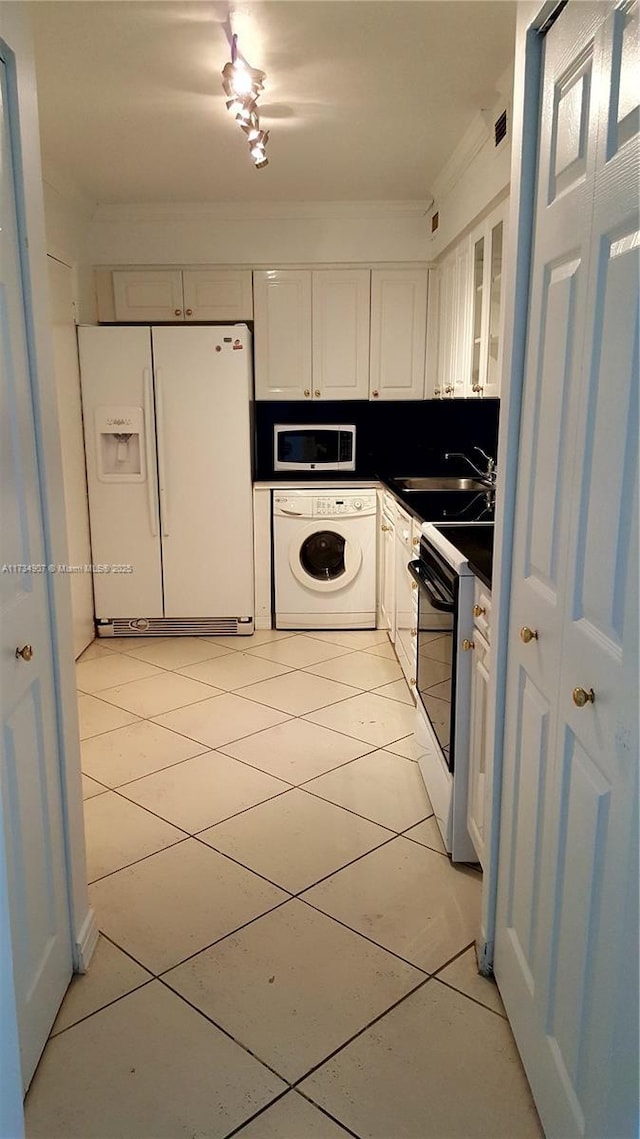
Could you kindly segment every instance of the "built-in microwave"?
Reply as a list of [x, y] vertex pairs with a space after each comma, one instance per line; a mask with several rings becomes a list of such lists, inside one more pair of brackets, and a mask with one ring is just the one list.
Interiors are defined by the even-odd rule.
[[355, 453], [356, 431], [355, 425], [325, 425], [274, 424], [274, 471], [355, 471]]

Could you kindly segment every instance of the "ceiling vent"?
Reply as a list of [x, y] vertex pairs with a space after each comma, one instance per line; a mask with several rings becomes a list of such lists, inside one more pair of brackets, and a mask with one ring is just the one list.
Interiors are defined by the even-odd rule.
[[495, 147], [498, 147], [507, 134], [507, 111], [505, 110], [497, 119], [494, 124], [494, 131]]

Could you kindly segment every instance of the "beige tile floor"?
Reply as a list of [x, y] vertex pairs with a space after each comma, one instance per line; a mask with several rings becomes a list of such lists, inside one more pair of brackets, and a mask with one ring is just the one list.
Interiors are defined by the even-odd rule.
[[412, 701], [385, 632], [295, 634], [272, 631], [245, 638], [123, 639], [92, 644], [77, 665], [90, 894], [102, 933], [89, 973], [71, 984], [26, 1101], [27, 1139], [364, 1139], [540, 1139], [542, 1134], [496, 986], [476, 972], [473, 942], [478, 926], [481, 878], [474, 869], [453, 867], [446, 856], [415, 759]]

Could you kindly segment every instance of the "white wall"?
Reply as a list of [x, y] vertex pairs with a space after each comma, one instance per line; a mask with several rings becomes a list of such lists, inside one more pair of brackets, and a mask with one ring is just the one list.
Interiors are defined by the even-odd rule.
[[[511, 148], [511, 116], [513, 76], [510, 70], [502, 77], [499, 86], [502, 93], [494, 108], [488, 113], [478, 113], [463, 138], [434, 184], [434, 202], [429, 217], [437, 210], [439, 217], [439, 227], [433, 235], [430, 230], [427, 241], [428, 259], [435, 260], [481, 215], [485, 213], [508, 193], [510, 178]], [[494, 120], [507, 108], [508, 135], [499, 146], [494, 146]]]

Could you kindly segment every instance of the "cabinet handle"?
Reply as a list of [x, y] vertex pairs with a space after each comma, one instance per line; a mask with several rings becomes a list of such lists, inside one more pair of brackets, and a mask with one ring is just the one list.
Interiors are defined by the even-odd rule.
[[418, 588], [418, 586], [416, 582], [412, 580], [411, 585], [412, 590], [417, 590]]
[[482, 616], [486, 613], [486, 609], [481, 606], [476, 604], [473, 608], [473, 613], [474, 617], [478, 618]]
[[192, 316], [193, 315], [193, 311], [191, 308], [187, 308], [184, 313], [188, 316]]
[[15, 655], [16, 659], [21, 658], [26, 662], [30, 662], [34, 654], [33, 653], [33, 649], [31, 645], [26, 644], [21, 648], [17, 647], [15, 651]]
[[462, 642], [462, 649], [465, 651], [469, 651], [475, 649], [475, 643], [471, 640], [465, 638]]
[[314, 392], [314, 396], [317, 398], [321, 396], [321, 394], [322, 394], [320, 389], [315, 389]]
[[378, 390], [373, 390], [371, 394], [372, 394], [372, 397], [376, 398], [380, 395], [379, 394]]
[[382, 524], [381, 528], [382, 532], [387, 532], [392, 530], [392, 527], [388, 525], [384, 524]]
[[523, 626], [520, 631], [520, 637], [521, 641], [525, 644], [529, 644], [533, 640], [538, 640], [538, 634], [537, 630], [532, 629], [527, 626]]
[[445, 395], [446, 394], [450, 394], [454, 391], [454, 387], [450, 385], [444, 388]]
[[178, 316], [182, 315], [182, 310], [180, 309], [175, 309], [174, 311], [174, 315]]
[[410, 632], [412, 637], [417, 637], [418, 633], [418, 629], [416, 628], [412, 628]]
[[595, 696], [593, 688], [588, 691], [581, 687], [577, 687], [573, 689], [572, 698], [575, 705], [580, 708], [584, 707], [588, 703], [595, 703]]
[[417, 547], [420, 543], [420, 538], [415, 536], [412, 540], [412, 545]]
[[304, 389], [304, 395], [306, 398], [310, 397], [311, 393], [310, 389]]
[[440, 388], [436, 388], [435, 390], [434, 388], [434, 396], [439, 397], [440, 397], [441, 393], [441, 389]]
[[410, 683], [412, 687], [416, 687], [417, 683], [417, 679], [415, 677], [411, 677], [410, 682]]

